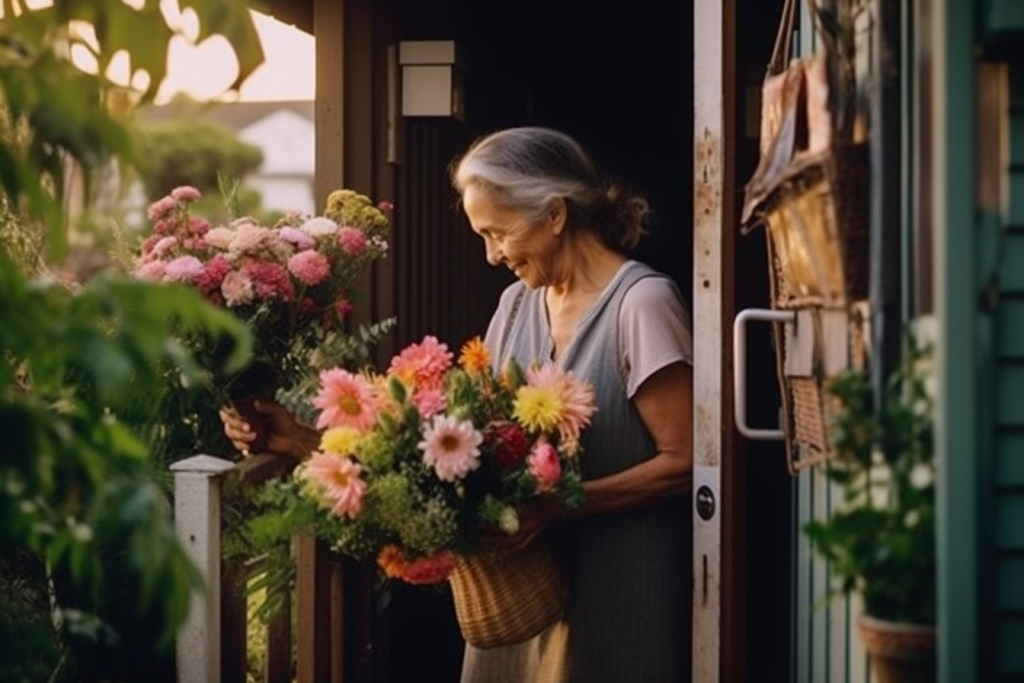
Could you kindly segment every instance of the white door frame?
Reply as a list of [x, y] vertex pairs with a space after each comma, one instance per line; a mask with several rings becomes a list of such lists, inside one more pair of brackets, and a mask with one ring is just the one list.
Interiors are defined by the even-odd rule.
[[726, 129], [725, 93], [727, 85], [723, 44], [725, 10], [729, 0], [697, 0], [694, 4], [694, 268], [693, 293], [694, 355], [694, 450], [693, 655], [693, 683], [719, 683], [721, 643], [721, 550], [722, 538], [721, 459], [723, 430], [732, 428], [723, 412], [723, 353], [729, 340], [723, 325], [723, 291], [731, 291], [731, 287], [723, 287], [723, 193]]

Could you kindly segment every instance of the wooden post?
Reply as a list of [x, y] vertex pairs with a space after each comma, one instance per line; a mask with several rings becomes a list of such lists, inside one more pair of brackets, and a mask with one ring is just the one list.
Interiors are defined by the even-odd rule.
[[188, 618], [177, 638], [178, 683], [221, 683], [221, 628], [220, 595], [221, 559], [220, 526], [220, 475], [232, 469], [232, 462], [205, 455], [199, 455], [172, 464], [170, 468], [174, 475], [175, 523], [180, 539], [189, 557], [198, 569], [205, 583], [205, 591], [193, 592]]

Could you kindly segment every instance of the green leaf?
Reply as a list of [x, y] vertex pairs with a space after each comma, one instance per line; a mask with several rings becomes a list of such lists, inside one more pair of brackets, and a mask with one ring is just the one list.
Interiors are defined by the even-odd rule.
[[265, 60], [264, 51], [249, 10], [253, 3], [231, 2], [224, 0], [213, 2], [209, 0], [178, 0], [182, 9], [190, 8], [194, 10], [199, 18], [200, 29], [197, 42], [201, 42], [207, 38], [216, 35], [223, 35], [233, 47], [238, 61], [239, 74], [230, 89], [237, 90], [242, 84]]

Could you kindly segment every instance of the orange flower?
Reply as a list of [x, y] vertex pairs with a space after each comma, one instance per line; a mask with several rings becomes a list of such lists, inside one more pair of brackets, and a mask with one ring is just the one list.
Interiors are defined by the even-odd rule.
[[403, 554], [399, 547], [395, 545], [386, 545], [380, 552], [378, 556], [378, 564], [388, 578], [401, 578], [407, 566], [404, 559]]
[[465, 371], [471, 375], [477, 375], [481, 373], [490, 366], [491, 360], [489, 352], [487, 348], [480, 337], [476, 336], [468, 341], [462, 348], [459, 359], [459, 364]]

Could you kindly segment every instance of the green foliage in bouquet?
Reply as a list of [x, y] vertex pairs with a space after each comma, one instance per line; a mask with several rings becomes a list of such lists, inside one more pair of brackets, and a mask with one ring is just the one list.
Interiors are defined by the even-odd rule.
[[858, 591], [863, 596], [865, 612], [875, 618], [921, 624], [933, 624], [936, 616], [935, 499], [935, 475], [932, 395], [926, 383], [931, 374], [930, 354], [910, 337], [903, 361], [886, 385], [881, 404], [876, 406], [872, 384], [867, 374], [851, 370], [834, 379], [830, 391], [837, 401], [831, 433], [837, 456], [828, 463], [827, 475], [843, 492], [843, 505], [827, 520], [809, 522], [804, 528], [813, 547], [827, 559], [842, 592]]

